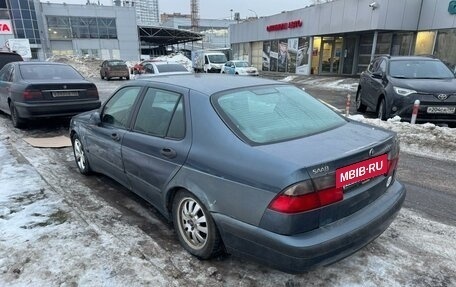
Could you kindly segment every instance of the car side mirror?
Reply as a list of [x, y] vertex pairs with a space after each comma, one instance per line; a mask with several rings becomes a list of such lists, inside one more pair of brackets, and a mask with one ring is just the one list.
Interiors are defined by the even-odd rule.
[[89, 122], [91, 125], [100, 126], [101, 124], [101, 117], [99, 112], [97, 111], [93, 113], [92, 114], [90, 117]]
[[372, 73], [372, 76], [377, 79], [382, 79], [384, 77], [384, 73], [381, 71], [376, 71]]

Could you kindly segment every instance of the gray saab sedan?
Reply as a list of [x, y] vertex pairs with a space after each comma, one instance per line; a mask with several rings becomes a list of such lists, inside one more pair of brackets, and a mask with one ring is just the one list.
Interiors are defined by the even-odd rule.
[[81, 173], [99, 172], [113, 178], [151, 203], [168, 219], [172, 221], [181, 244], [190, 253], [201, 259], [207, 259], [226, 252], [243, 256], [289, 273], [298, 273], [319, 265], [327, 265], [350, 255], [376, 238], [388, 227], [401, 207], [407, 191], [395, 178], [400, 145], [394, 133], [343, 118], [303, 91], [289, 84], [251, 77], [240, 78], [195, 74], [153, 78], [131, 82], [118, 89], [98, 110], [81, 114], [72, 118], [70, 129], [76, 163]]

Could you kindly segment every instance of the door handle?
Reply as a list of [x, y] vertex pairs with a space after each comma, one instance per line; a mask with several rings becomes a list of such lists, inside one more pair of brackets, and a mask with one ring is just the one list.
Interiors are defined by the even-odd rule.
[[173, 149], [169, 148], [165, 148], [161, 149], [160, 153], [165, 157], [172, 159], [172, 158], [176, 157], [177, 153]]
[[115, 141], [119, 141], [120, 140], [120, 136], [116, 133], [112, 133], [111, 136], [111, 138]]

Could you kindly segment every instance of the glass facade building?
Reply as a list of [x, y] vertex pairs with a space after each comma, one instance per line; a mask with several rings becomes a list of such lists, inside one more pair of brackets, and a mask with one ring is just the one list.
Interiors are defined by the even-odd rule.
[[[30, 44], [41, 44], [40, 36], [40, 32], [37, 19], [35, 4], [33, 0], [6, 0], [10, 13], [10, 18], [12, 21], [16, 38], [22, 38], [29, 39]], [[0, 4], [3, 5], [3, 3]]]
[[117, 39], [116, 19], [114, 18], [79, 17], [55, 16], [47, 16], [46, 19], [48, 29], [49, 39], [54, 40], [77, 39]]

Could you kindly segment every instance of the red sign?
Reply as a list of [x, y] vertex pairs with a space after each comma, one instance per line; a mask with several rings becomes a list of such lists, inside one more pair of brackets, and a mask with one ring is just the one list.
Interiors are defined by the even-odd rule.
[[13, 32], [12, 25], [10, 20], [0, 20], [0, 34], [13, 34]]
[[358, 182], [381, 175], [388, 173], [388, 155], [383, 155], [350, 165], [336, 170], [336, 188], [338, 188]]
[[287, 22], [278, 24], [270, 25], [266, 27], [266, 28], [268, 32], [284, 30], [288, 29], [292, 29], [302, 27], [302, 22], [301, 20], [297, 20], [295, 21]]

